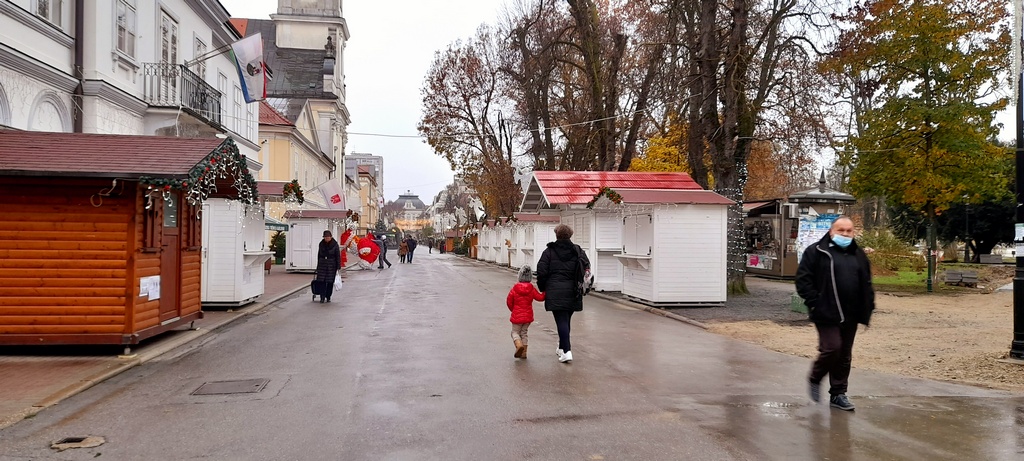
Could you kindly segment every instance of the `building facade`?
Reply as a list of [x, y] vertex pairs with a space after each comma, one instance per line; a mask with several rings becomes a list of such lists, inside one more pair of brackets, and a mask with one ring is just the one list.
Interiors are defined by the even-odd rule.
[[31, 131], [44, 131], [173, 136], [196, 138], [226, 136], [233, 138], [253, 170], [257, 170], [257, 105], [244, 102], [236, 67], [227, 53], [214, 53], [242, 37], [228, 22], [228, 13], [217, 0], [168, 0], [160, 2], [137, 0], [98, 0], [83, 2], [52, 0], [0, 0], [0, 65], [0, 125]]

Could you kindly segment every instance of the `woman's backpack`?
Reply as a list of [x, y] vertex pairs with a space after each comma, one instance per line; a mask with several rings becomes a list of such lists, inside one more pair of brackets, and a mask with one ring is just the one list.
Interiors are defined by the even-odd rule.
[[576, 281], [576, 291], [577, 297], [582, 297], [588, 294], [592, 289], [593, 281], [593, 277], [590, 271], [590, 268], [585, 266], [581, 248], [579, 245], [575, 245], [577, 256]]

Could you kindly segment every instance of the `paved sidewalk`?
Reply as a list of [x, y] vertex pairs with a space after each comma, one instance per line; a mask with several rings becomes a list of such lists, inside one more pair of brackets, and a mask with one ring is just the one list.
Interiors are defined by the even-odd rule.
[[[195, 329], [183, 327], [146, 340], [132, 348], [131, 355], [117, 355], [124, 351], [122, 346], [48, 346], [44, 347], [6, 346], [0, 347], [0, 430], [15, 423], [109, 378], [184, 345], [244, 316], [257, 312], [285, 297], [308, 288], [312, 273], [287, 273], [283, 266], [274, 266], [265, 279], [265, 292], [254, 303], [235, 309], [205, 310], [204, 318], [195, 322]], [[354, 268], [356, 258], [351, 256], [346, 271]]]

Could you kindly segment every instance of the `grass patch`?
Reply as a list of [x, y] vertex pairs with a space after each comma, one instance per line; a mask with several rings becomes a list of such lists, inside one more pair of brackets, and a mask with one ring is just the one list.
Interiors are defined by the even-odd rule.
[[[876, 291], [887, 292], [916, 293], [927, 293], [927, 271], [902, 270], [894, 272], [890, 275], [877, 275], [872, 278], [873, 284]], [[945, 285], [942, 281], [941, 272], [933, 282], [933, 292], [944, 293], [971, 292], [969, 288]]]

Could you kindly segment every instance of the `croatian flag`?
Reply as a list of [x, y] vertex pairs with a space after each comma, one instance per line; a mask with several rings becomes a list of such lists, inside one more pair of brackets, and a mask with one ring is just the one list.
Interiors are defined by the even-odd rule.
[[346, 204], [343, 186], [340, 183], [337, 178], [333, 178], [316, 187], [324, 196], [326, 207], [333, 210], [342, 210], [347, 209]]
[[231, 54], [239, 74], [242, 90], [246, 103], [264, 100], [266, 96], [267, 68], [264, 61], [262, 35], [258, 33], [231, 44]]

